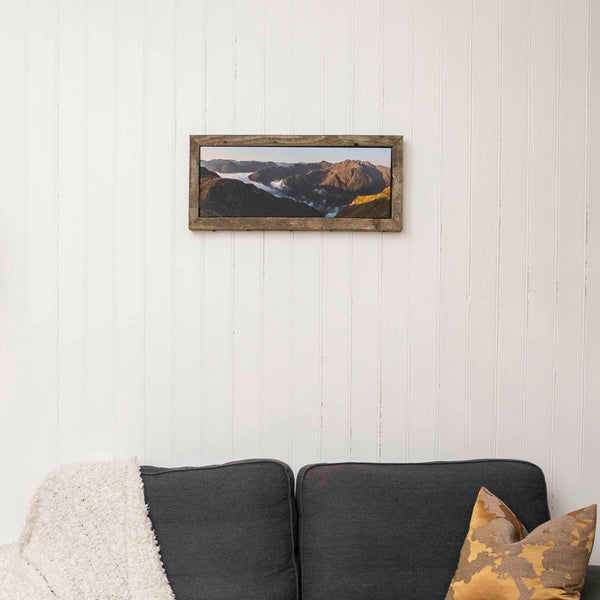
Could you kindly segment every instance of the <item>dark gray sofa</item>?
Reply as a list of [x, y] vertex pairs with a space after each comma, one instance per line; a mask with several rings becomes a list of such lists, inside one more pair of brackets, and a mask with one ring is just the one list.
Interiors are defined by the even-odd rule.
[[[546, 485], [542, 471], [531, 463], [508, 460], [492, 460], [406, 464], [378, 464], [354, 463], [309, 465], [299, 471], [295, 492], [293, 472], [282, 462], [267, 460], [252, 460], [207, 467], [170, 469], [142, 467], [145, 492], [165, 568], [177, 600], [408, 600], [443, 600], [456, 565], [478, 489], [484, 485], [504, 500], [530, 530], [549, 519]], [[600, 567], [589, 567], [583, 600], [600, 600]]]

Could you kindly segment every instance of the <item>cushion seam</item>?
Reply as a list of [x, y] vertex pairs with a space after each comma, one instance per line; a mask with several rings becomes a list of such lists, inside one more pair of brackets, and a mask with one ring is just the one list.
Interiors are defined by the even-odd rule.
[[295, 549], [294, 530], [294, 507], [293, 502], [295, 502], [295, 497], [293, 486], [294, 482], [293, 475], [293, 471], [289, 468], [284, 469], [287, 480], [288, 488], [288, 502], [290, 525], [291, 556], [294, 570], [295, 588], [295, 594], [296, 600], [300, 600], [300, 585], [298, 569], [298, 563]]
[[[437, 461], [393, 463], [365, 462], [355, 462], [349, 461], [329, 463], [316, 463], [302, 467], [298, 475], [299, 482], [304, 482], [305, 475], [311, 470], [320, 467], [345, 466], [348, 465], [362, 465], [383, 467], [388, 466], [437, 466], [488, 463], [501, 463], [520, 464], [533, 467], [541, 475], [544, 486], [544, 502], [547, 514], [550, 515], [550, 508], [548, 498], [548, 492], [545, 474], [540, 466], [532, 462], [519, 459], [502, 459], [489, 458], [485, 459], [458, 460], [450, 461]], [[297, 486], [303, 491], [303, 487]]]
[[[176, 467], [172, 468], [166, 467], [157, 467], [162, 470], [158, 472], [143, 472], [143, 476], [158, 476], [167, 474], [194, 471], [205, 471], [231, 467], [235, 467], [250, 466], [260, 464], [270, 464], [281, 468], [287, 473], [290, 468], [288, 465], [282, 462], [274, 460], [255, 460], [251, 461], [243, 461], [214, 465], [210, 465], [195, 467]], [[158, 468], [151, 465], [143, 465], [140, 469], [149, 468]]]

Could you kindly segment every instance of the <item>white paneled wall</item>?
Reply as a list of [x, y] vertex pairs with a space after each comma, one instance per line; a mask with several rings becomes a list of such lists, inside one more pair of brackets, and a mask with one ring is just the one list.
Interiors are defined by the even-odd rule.
[[[4, 463], [0, 518], [0, 543], [16, 537], [33, 487], [47, 470], [62, 462], [137, 454], [142, 462], [165, 465], [202, 464], [256, 456], [277, 457], [297, 466], [319, 460], [413, 461], [498, 456], [530, 459], [544, 467], [555, 513], [600, 499], [600, 0], [0, 0], [0, 103], [0, 453]], [[203, 133], [383, 133], [405, 135], [405, 229], [404, 233], [190, 232], [187, 228], [187, 135]]]

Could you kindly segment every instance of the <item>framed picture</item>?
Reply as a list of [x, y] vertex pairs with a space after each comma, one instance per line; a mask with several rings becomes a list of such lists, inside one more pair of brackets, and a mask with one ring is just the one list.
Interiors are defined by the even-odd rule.
[[357, 231], [402, 231], [403, 169], [401, 136], [330, 135], [322, 136], [191, 135], [190, 143], [189, 227], [193, 230], [334, 230]]

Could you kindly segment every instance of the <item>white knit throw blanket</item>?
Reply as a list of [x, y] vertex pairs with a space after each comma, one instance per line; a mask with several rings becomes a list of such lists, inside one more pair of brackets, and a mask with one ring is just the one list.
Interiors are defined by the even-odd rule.
[[86, 463], [62, 467], [47, 476], [36, 493], [19, 543], [0, 548], [0, 600], [174, 600], [174, 596], [166, 577], [146, 507], [139, 467], [135, 459], [119, 461]]

